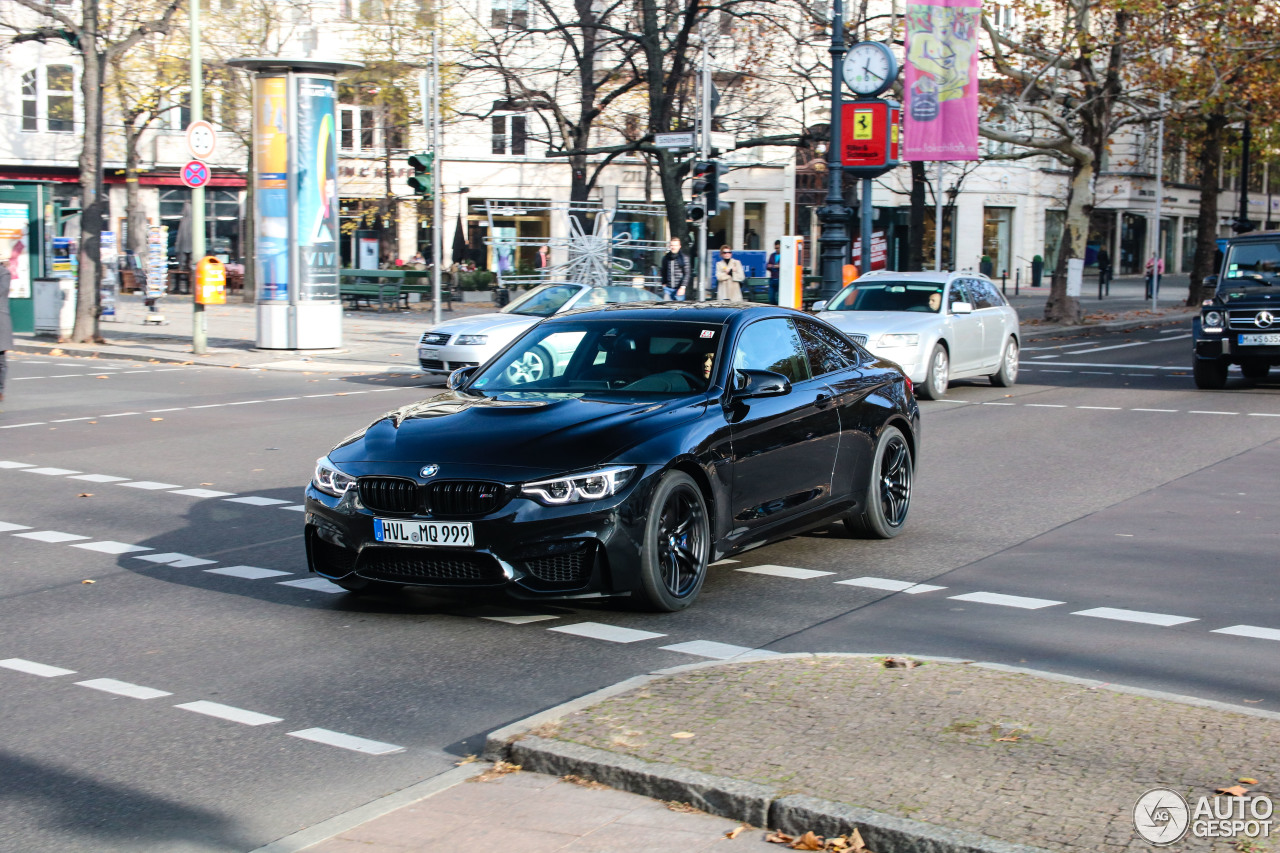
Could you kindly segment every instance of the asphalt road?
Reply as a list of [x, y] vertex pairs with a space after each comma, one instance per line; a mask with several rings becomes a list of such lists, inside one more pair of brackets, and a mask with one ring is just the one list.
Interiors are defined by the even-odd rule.
[[1280, 383], [1204, 393], [1191, 385], [1186, 330], [1153, 330], [1026, 344], [1020, 384], [1003, 390], [978, 381], [955, 383], [945, 401], [923, 403], [923, 446], [908, 532], [889, 542], [854, 541], [835, 528], [756, 550], [714, 569], [698, 605], [680, 614], [636, 614], [601, 606], [542, 607], [414, 593], [395, 599], [359, 599], [306, 576], [298, 506], [314, 460], [340, 438], [385, 411], [424, 395], [421, 377], [358, 377], [14, 356], [0, 434], [0, 705], [6, 723], [0, 751], [0, 851], [246, 851], [438, 773], [478, 749], [487, 730], [637, 673], [749, 649], [915, 653], [995, 660], [1280, 711], [1274, 508], [1279, 502]]

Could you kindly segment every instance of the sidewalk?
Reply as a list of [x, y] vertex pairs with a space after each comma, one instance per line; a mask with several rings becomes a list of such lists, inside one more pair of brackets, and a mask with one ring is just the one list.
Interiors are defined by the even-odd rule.
[[[191, 352], [192, 312], [190, 297], [169, 296], [160, 303], [167, 325], [145, 325], [146, 310], [139, 295], [119, 295], [116, 318], [104, 318], [100, 326], [107, 344], [59, 344], [49, 336], [15, 333], [14, 351], [47, 354], [55, 350], [67, 355], [285, 370], [321, 370], [351, 372], [419, 373], [415, 346], [423, 331], [433, 324], [430, 303], [413, 303], [410, 311], [344, 310], [343, 346], [335, 350], [288, 351], [256, 349], [256, 305], [239, 302], [206, 307], [207, 353], [197, 357]], [[1183, 275], [1164, 277], [1159, 311], [1152, 313], [1141, 276], [1120, 277], [1111, 284], [1110, 294], [1100, 301], [1096, 298], [1096, 280], [1086, 282], [1081, 302], [1086, 313], [1084, 326], [1063, 327], [1044, 323], [1042, 319], [1048, 288], [1025, 288], [1015, 296], [1013, 283], [1007, 285], [1008, 298], [1020, 314], [1024, 338], [1069, 337], [1103, 330], [1188, 321], [1197, 311], [1183, 306], [1189, 277]], [[441, 313], [444, 320], [496, 310], [490, 303], [454, 303], [454, 310]]]
[[[994, 665], [853, 655], [788, 655], [742, 662], [696, 664], [636, 678], [491, 734], [487, 750], [524, 769], [503, 774], [508, 764], [437, 793], [301, 848], [286, 838], [258, 853], [390, 853], [450, 851], [750, 851], [788, 848], [764, 842], [767, 830], [845, 837], [855, 828], [874, 853], [988, 851], [992, 853], [1147, 851], [1152, 847], [1135, 832], [1134, 811], [1139, 797], [1156, 786], [1176, 790], [1195, 809], [1201, 795], [1214, 804], [1216, 789], [1248, 789], [1244, 801], [1280, 796], [1280, 715]], [[1171, 849], [1205, 851], [1273, 851], [1280, 825], [1280, 813], [1263, 820], [1272, 834], [1250, 846], [1241, 832], [1213, 840], [1188, 835]], [[586, 782], [593, 779], [669, 802], [689, 803], [733, 820], [667, 809], [657, 802]], [[463, 764], [445, 784], [474, 772]], [[729, 840], [737, 821], [754, 825]], [[1220, 795], [1221, 809], [1242, 799]]]

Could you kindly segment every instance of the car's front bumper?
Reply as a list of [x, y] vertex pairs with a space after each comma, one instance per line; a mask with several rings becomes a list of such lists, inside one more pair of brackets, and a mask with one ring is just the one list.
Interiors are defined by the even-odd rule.
[[[305, 539], [309, 568], [317, 574], [334, 580], [350, 576], [411, 586], [462, 588], [501, 588], [518, 597], [559, 597], [627, 594], [639, 587], [640, 563], [650, 482], [643, 469], [619, 495], [599, 501], [550, 508], [518, 495], [487, 516], [447, 519], [373, 512], [362, 505], [353, 490], [341, 500], [307, 487]], [[374, 517], [425, 521], [432, 520], [467, 521], [472, 524], [475, 547], [467, 548], [390, 544], [375, 540]]]
[[866, 345], [866, 349], [877, 358], [892, 362], [898, 365], [913, 383], [919, 384], [925, 381], [928, 368], [927, 358], [921, 348], [912, 346], [884, 348]]
[[433, 375], [447, 375], [458, 369], [482, 364], [499, 351], [501, 347], [486, 344], [482, 346], [463, 346], [448, 344], [437, 346], [418, 345], [419, 364], [424, 372]]

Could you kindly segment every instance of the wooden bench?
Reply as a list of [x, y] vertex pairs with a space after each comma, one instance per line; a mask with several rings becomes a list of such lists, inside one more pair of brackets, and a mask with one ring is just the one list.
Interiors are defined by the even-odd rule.
[[389, 304], [394, 309], [402, 296], [401, 290], [402, 286], [399, 282], [344, 282], [340, 282], [340, 297], [348, 303], [350, 307], [357, 309], [361, 307], [362, 302], [372, 307], [376, 299], [379, 313], [384, 311]]
[[[432, 298], [434, 290], [431, 271], [409, 269], [383, 270], [345, 269], [340, 271], [340, 296], [354, 308], [359, 308], [362, 301], [372, 306], [374, 296], [378, 299], [379, 312], [387, 306], [408, 308], [410, 294], [414, 293]], [[443, 302], [448, 302], [448, 310], [452, 311], [453, 288], [442, 287], [441, 297]]]

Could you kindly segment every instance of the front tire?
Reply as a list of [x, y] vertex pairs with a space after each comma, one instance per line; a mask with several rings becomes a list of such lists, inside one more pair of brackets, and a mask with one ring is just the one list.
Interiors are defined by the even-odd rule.
[[1227, 362], [1221, 359], [1207, 359], [1195, 358], [1193, 362], [1193, 377], [1197, 388], [1207, 390], [1219, 390], [1224, 388], [1226, 384], [1229, 366]]
[[689, 607], [697, 599], [706, 576], [710, 543], [710, 521], [704, 498], [696, 482], [688, 474], [673, 470], [663, 475], [650, 499], [644, 535], [644, 545], [641, 556], [641, 588], [638, 603], [645, 609], [662, 612], [675, 612]]
[[845, 526], [851, 534], [860, 538], [888, 539], [896, 537], [903, 531], [909, 510], [914, 474], [913, 459], [906, 439], [899, 427], [885, 426], [877, 440], [868, 480], [860, 502], [861, 508], [845, 518]]
[[993, 386], [1002, 387], [1009, 387], [1015, 384], [1019, 367], [1019, 347], [1017, 341], [1011, 336], [1007, 341], [1002, 352], [998, 371], [990, 376], [990, 380]]
[[923, 399], [934, 400], [940, 399], [945, 395], [949, 385], [949, 355], [946, 347], [940, 343], [935, 345], [929, 357], [928, 368], [924, 382], [917, 387], [917, 395]]

